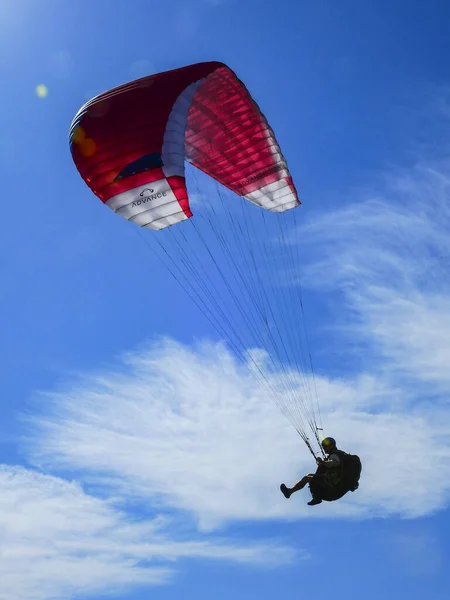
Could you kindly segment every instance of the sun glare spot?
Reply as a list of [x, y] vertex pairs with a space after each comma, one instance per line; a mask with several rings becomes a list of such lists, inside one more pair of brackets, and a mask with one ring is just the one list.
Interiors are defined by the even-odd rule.
[[45, 98], [48, 94], [48, 89], [44, 84], [40, 84], [36, 86], [36, 95], [40, 98]]

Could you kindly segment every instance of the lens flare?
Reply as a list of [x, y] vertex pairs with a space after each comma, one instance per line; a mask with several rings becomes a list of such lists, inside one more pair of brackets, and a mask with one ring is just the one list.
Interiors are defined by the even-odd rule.
[[40, 84], [36, 86], [36, 95], [40, 98], [45, 98], [48, 94], [48, 89], [44, 84]]

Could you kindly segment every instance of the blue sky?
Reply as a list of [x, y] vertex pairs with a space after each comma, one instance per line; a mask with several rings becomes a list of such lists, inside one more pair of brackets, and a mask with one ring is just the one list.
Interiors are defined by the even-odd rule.
[[[0, 7], [1, 102], [0, 168], [4, 211], [0, 241], [1, 288], [0, 441], [0, 599], [101, 598], [114, 591], [117, 598], [272, 598], [275, 594], [343, 598], [447, 598], [450, 581], [444, 565], [449, 552], [450, 392], [449, 178], [450, 118], [450, 8], [446, 1], [382, 0], [351, 1], [179, 0], [82, 0], [78, 2], [3, 0]], [[360, 491], [341, 502], [308, 509], [306, 490], [286, 502], [277, 489], [282, 480], [290, 483], [312, 468], [308, 454], [274, 406], [254, 389], [244, 370], [227, 353], [208, 321], [193, 307], [185, 318], [186, 296], [160, 262], [142, 260], [143, 241], [89, 191], [73, 165], [68, 146], [68, 129], [77, 109], [93, 95], [137, 77], [203, 60], [223, 60], [247, 85], [276, 132], [303, 203], [298, 217], [307, 318], [326, 430], [364, 458], [365, 470]], [[37, 85], [45, 85], [49, 93], [42, 99], [35, 93]]]

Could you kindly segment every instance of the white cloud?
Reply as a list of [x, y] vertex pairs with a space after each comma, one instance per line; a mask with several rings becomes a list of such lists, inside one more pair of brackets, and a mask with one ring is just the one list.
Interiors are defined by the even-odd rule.
[[[244, 367], [238, 367], [222, 346], [203, 344], [190, 348], [169, 340], [164, 340], [148, 349], [127, 357], [126, 371], [94, 376], [75, 387], [68, 387], [54, 394], [51, 414], [40, 417], [32, 455], [37, 464], [51, 468], [60, 467], [87, 472], [123, 496], [147, 498], [156, 506], [192, 514], [205, 531], [236, 520], [322, 516], [422, 515], [442, 507], [448, 499], [450, 467], [448, 446], [442, 445], [450, 432], [449, 419], [437, 409], [424, 414], [409, 407], [404, 411], [404, 394], [398, 390], [398, 409], [390, 408], [391, 389], [366, 374], [352, 380], [317, 380], [325, 422], [345, 448], [361, 455], [365, 466], [361, 489], [339, 501], [313, 510], [305, 504], [309, 497], [306, 490], [286, 501], [278, 489], [282, 480], [291, 485], [302, 475], [313, 468], [311, 457], [298, 436], [267, 397], [255, 386]], [[442, 474], [436, 482], [436, 470]], [[430, 447], [431, 436], [435, 443]]]
[[450, 249], [449, 235], [450, 231], [450, 178], [448, 165], [442, 165], [440, 169], [418, 167], [391, 180], [384, 195], [349, 205], [316, 220], [304, 228], [303, 240], [310, 250], [312, 244], [323, 258], [310, 266], [305, 282], [319, 287], [344, 290], [348, 310], [340, 313], [357, 315], [355, 320], [345, 327], [352, 338], [358, 335], [384, 358], [383, 369], [392, 372], [404, 382], [407, 378], [421, 385], [421, 392], [443, 402], [450, 389]]
[[[159, 503], [174, 508], [192, 511], [206, 529], [226, 519], [254, 518], [269, 511], [273, 516], [280, 514], [283, 506], [278, 489], [278, 469], [292, 451], [297, 439], [272, 404], [263, 397], [244, 368], [237, 368], [235, 362], [221, 346], [200, 345], [195, 351], [167, 339], [148, 350], [127, 357], [127, 371], [124, 375], [105, 374], [71, 390], [63, 390], [55, 395], [54, 415], [40, 421], [40, 435], [33, 456], [46, 464], [80, 469], [103, 474], [120, 486], [124, 482], [122, 492], [156, 498]], [[293, 468], [297, 460], [306, 462], [300, 443], [292, 459]]]
[[173, 562], [183, 558], [197, 558], [212, 560], [224, 560], [265, 566], [288, 562], [294, 558], [294, 551], [279, 543], [240, 544], [214, 538], [189, 537], [186, 533], [175, 535], [169, 520], [159, 517], [149, 520], [132, 519], [112, 504], [86, 494], [78, 484], [23, 469], [2, 466], [0, 470], [0, 579], [0, 599], [34, 600], [109, 592], [118, 592], [129, 586], [162, 584], [170, 580], [174, 575]]

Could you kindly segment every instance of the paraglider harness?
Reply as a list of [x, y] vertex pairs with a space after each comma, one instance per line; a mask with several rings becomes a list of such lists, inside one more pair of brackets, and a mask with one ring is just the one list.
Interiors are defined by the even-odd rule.
[[[338, 455], [340, 460], [340, 466], [337, 468], [340, 470], [338, 482], [334, 485], [328, 485], [324, 482], [320, 484], [313, 479], [309, 485], [313, 497], [319, 497], [323, 500], [333, 501], [338, 499], [345, 495], [349, 491], [353, 492], [358, 489], [362, 466], [359, 456], [347, 453], [341, 450], [336, 449], [331, 453]], [[324, 474], [320, 464], [316, 473]]]
[[339, 456], [341, 463], [341, 475], [340, 484], [342, 484], [350, 491], [354, 492], [359, 486], [359, 481], [362, 469], [361, 461], [358, 455], [350, 454], [340, 450], [333, 452]]

